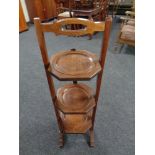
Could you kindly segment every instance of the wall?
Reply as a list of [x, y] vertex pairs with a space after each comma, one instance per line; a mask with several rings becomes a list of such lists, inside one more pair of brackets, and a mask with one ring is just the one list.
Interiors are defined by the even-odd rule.
[[23, 10], [25, 16], [26, 22], [29, 22], [29, 20], [30, 22], [28, 13], [27, 8], [25, 2], [25, 0], [20, 0], [21, 2], [21, 3]]

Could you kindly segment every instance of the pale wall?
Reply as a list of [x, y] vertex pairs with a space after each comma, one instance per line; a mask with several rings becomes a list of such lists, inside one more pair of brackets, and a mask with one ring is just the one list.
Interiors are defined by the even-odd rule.
[[25, 0], [20, 0], [21, 2], [21, 3], [23, 10], [25, 16], [26, 22], [29, 22], [29, 17], [27, 9], [25, 2]]

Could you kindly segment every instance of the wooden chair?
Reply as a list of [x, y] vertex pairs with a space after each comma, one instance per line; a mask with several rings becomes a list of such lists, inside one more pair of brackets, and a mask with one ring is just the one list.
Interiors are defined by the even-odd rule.
[[[64, 0], [57, 0], [57, 4], [59, 4], [57, 8], [58, 12], [57, 13], [57, 18], [58, 20], [61, 19], [74, 17], [75, 18], [84, 18], [95, 21], [103, 21], [107, 15], [108, 4], [108, 0], [66, 0], [67, 4], [68, 7], [65, 7], [65, 5]], [[71, 29], [79, 29], [82, 27], [79, 25], [73, 25], [72, 24]], [[89, 35], [89, 39], [92, 39], [92, 35]]]
[[[90, 140], [90, 146], [94, 146], [94, 124], [96, 111], [101, 85], [102, 76], [104, 67], [105, 59], [108, 46], [108, 42], [110, 33], [110, 29], [112, 21], [110, 17], [108, 17], [105, 22], [94, 22], [86, 19], [76, 18], [70, 18], [62, 19], [53, 23], [41, 23], [39, 18], [35, 18], [34, 21], [37, 36], [40, 49], [49, 87], [50, 92], [52, 99], [57, 120], [59, 129], [60, 137], [60, 147], [64, 146], [64, 134], [73, 134], [77, 133], [84, 134], [89, 130]], [[45, 32], [52, 32], [57, 35], [78, 36], [82, 36], [88, 34], [92, 34], [96, 31], [104, 32], [104, 37], [102, 43], [100, 58], [98, 59], [96, 55], [88, 51], [84, 50], [79, 50], [73, 49], [65, 51], [58, 52], [50, 57], [49, 59], [48, 55], [44, 35]], [[78, 81], [89, 80], [96, 75], [97, 75], [96, 91], [95, 91], [87, 85], [82, 83], [78, 83]], [[52, 76], [56, 77], [58, 80], [65, 81], [73, 81], [73, 83], [67, 84], [59, 88], [56, 93]], [[75, 30], [66, 30], [64, 25], [68, 25], [69, 24], [81, 24], [85, 26], [85, 29]]]
[[73, 12], [71, 11], [73, 7], [74, 8], [75, 5], [74, 0], [55, 0], [56, 5], [57, 9], [57, 19], [61, 19], [74, 17], [73, 16]]
[[93, 8], [93, 1], [95, 0], [74, 0], [76, 5], [76, 9], [83, 9], [81, 8], [85, 9], [88, 9]]
[[66, 0], [67, 3], [68, 1], [68, 7], [65, 7], [65, 4], [63, 0], [56, 0], [57, 8], [57, 17], [58, 19], [74, 17], [82, 17], [87, 18], [93, 20], [100, 20], [98, 21], [104, 20], [107, 15], [108, 0], [94, 0], [90, 1], [86, 0]]
[[[80, 6], [75, 8], [77, 9], [72, 9], [73, 15], [73, 17], [80, 18], [84, 18], [94, 21], [104, 21], [107, 15], [108, 1], [109, 0], [94, 0], [90, 1], [86, 0], [80, 0], [81, 4], [81, 8], [80, 5], [78, 5]], [[92, 35], [89, 35], [89, 39], [92, 39]]]
[[84, 1], [85, 2], [81, 1], [81, 7], [77, 7], [76, 9], [72, 9], [73, 13], [74, 13], [74, 17], [81, 17], [96, 21], [96, 20], [101, 21], [103, 21], [107, 15], [107, 12], [108, 0], [93, 0], [91, 5], [91, 2], [90, 4], [87, 2], [89, 5], [88, 5], [90, 7], [85, 7], [83, 6], [88, 6], [85, 4], [86, 2]]
[[122, 17], [120, 18], [122, 21], [121, 27], [119, 32], [115, 47], [115, 51], [117, 51], [118, 46], [116, 45], [121, 44], [121, 47], [119, 51], [121, 52], [122, 48], [123, 48], [124, 44], [126, 44], [130, 46], [135, 46], [135, 18], [134, 20], [135, 16], [135, 12], [131, 11], [126, 11], [126, 17]]

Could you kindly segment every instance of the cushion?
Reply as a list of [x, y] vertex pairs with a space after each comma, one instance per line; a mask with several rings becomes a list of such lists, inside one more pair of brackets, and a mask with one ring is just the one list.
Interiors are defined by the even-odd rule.
[[[59, 14], [58, 16], [63, 17], [68, 17], [69, 19], [70, 15], [69, 11], [65, 11], [65, 12]], [[73, 12], [71, 12], [71, 13], [73, 17]]]
[[133, 20], [129, 20], [128, 22], [127, 20], [127, 25], [135, 26], [135, 21]]
[[135, 27], [131, 25], [125, 25], [122, 27], [121, 34], [121, 38], [120, 36], [121, 39], [130, 40], [134, 41], [135, 39]]

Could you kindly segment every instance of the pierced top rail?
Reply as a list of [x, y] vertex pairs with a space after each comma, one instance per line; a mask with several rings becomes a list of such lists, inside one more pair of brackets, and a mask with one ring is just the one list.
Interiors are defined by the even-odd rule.
[[[52, 23], [41, 23], [41, 27], [43, 32], [52, 32], [56, 34], [56, 35], [60, 35], [75, 36], [80, 36], [88, 34], [93, 34], [95, 32], [100, 31], [104, 31], [105, 29], [105, 22], [95, 22], [87, 19], [79, 18], [65, 18], [67, 19], [62, 19]], [[65, 29], [65, 25], [66, 27], [67, 25], [74, 26], [78, 25], [82, 25], [83, 27], [79, 29]], [[39, 18], [35, 18], [34, 20], [40, 20]]]

